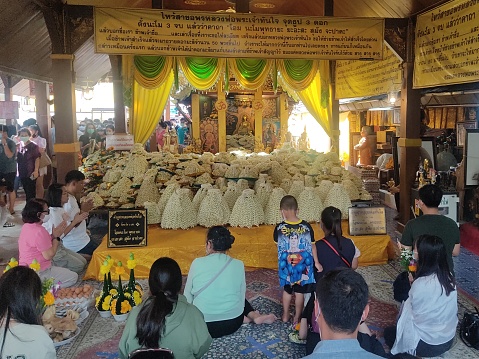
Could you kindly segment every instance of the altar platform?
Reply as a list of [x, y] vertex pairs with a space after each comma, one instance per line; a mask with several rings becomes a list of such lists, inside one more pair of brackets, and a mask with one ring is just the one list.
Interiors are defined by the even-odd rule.
[[[107, 248], [107, 236], [104, 237], [100, 245], [95, 251], [83, 279], [90, 279], [103, 280], [100, 270], [101, 265], [109, 254], [115, 261], [121, 261], [125, 266], [129, 257], [129, 253], [133, 252], [137, 263], [135, 278], [148, 278], [150, 268], [153, 262], [158, 258], [166, 256], [175, 259], [179, 264], [183, 274], [186, 275], [193, 260], [205, 255], [206, 228], [197, 227], [187, 230], [171, 230], [163, 229], [157, 225], [150, 225], [148, 229], [147, 246], [141, 247]], [[258, 227], [248, 228], [228, 227], [236, 240], [228, 254], [244, 262], [246, 269], [264, 268], [277, 269], [277, 249], [273, 237], [274, 225], [262, 225]], [[361, 252], [359, 262], [360, 266], [383, 264], [388, 261], [388, 247], [391, 243], [389, 235], [349, 236], [348, 221], [343, 221], [342, 226], [344, 236], [352, 239]], [[323, 238], [323, 233], [318, 224], [312, 224], [316, 240]], [[389, 250], [390, 256], [393, 251]]]

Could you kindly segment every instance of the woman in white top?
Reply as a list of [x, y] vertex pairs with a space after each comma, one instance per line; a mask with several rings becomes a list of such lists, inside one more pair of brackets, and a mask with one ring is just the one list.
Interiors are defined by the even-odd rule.
[[[40, 136], [40, 130], [38, 125], [30, 125], [29, 128], [31, 135], [30, 141], [35, 143], [38, 147], [39, 151], [42, 156], [45, 153], [47, 144], [46, 139]], [[43, 179], [47, 172], [47, 166], [39, 167], [39, 175], [36, 181], [36, 198], [44, 198], [44, 186]]]
[[[440, 237], [429, 235], [420, 235], [415, 244], [415, 250], [418, 256], [418, 265], [415, 279], [412, 283], [408, 298], [403, 304], [401, 313], [396, 328], [396, 337], [391, 352], [393, 354], [405, 352], [422, 357], [432, 357], [439, 356], [449, 350], [452, 346], [458, 322], [457, 313], [457, 293], [454, 278], [449, 270], [444, 243]], [[385, 330], [385, 337], [387, 345], [391, 335]]]
[[[67, 222], [67, 226], [60, 238], [62, 239], [76, 226], [88, 217], [88, 213], [78, 213], [71, 222], [69, 215], [65, 213], [63, 206], [68, 200], [68, 194], [63, 184], [51, 184], [48, 189], [47, 200], [50, 212], [48, 221], [43, 223], [43, 227], [51, 234], [54, 227], [56, 227], [63, 221]], [[84, 268], [87, 263], [87, 261], [82, 255], [64, 247], [63, 243], [60, 242], [56, 253], [52, 260], [55, 266], [67, 268], [79, 274]]]
[[7, 271], [0, 279], [0, 358], [51, 359], [56, 359], [56, 352], [52, 340], [45, 329], [42, 325], [40, 314], [38, 310], [42, 288], [40, 279], [33, 269], [23, 266], [17, 266]]

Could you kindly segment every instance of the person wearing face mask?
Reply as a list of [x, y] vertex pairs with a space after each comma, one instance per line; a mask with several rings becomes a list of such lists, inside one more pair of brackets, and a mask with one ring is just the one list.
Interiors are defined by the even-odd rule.
[[31, 132], [26, 128], [19, 129], [18, 137], [19, 141], [18, 145], [17, 156], [18, 171], [20, 180], [24, 189], [27, 201], [36, 197], [36, 180], [39, 175], [39, 167], [41, 154], [38, 147], [35, 143], [30, 141]]
[[[102, 133], [99, 133], [101, 138], [101, 143], [100, 141], [98, 149], [105, 149], [106, 147], [106, 140], [107, 136], [112, 135], [114, 135], [115, 129], [113, 125], [109, 124], [105, 126]], [[103, 132], [103, 136], [102, 134]]]
[[68, 269], [60, 267], [52, 266], [52, 260], [58, 249], [61, 240], [60, 237], [67, 227], [66, 221], [62, 221], [57, 227], [53, 227], [51, 236], [48, 231], [41, 225], [49, 220], [49, 211], [47, 202], [42, 199], [33, 198], [28, 201], [22, 211], [22, 219], [24, 223], [22, 227], [18, 241], [19, 253], [19, 265], [28, 266], [35, 260], [39, 263], [40, 268], [37, 272], [41, 280], [53, 278], [55, 282], [61, 282], [62, 287], [68, 287], [73, 285], [77, 282], [78, 274]]
[[47, 173], [47, 169], [48, 165], [44, 165], [50, 161], [49, 157], [48, 160], [44, 159], [45, 156], [48, 157], [46, 150], [47, 143], [45, 138], [41, 137], [39, 125], [30, 125], [29, 128], [31, 135], [30, 141], [37, 145], [41, 156], [39, 167], [39, 174], [36, 181], [36, 197], [40, 198], [44, 198], [44, 177]]
[[81, 144], [81, 149], [82, 155], [83, 157], [87, 157], [90, 153], [90, 140], [94, 140], [97, 142], [95, 143], [100, 143], [101, 139], [99, 135], [97, 134], [95, 126], [93, 123], [88, 123], [86, 126], [85, 132], [86, 133], [81, 136], [80, 135], [79, 141]]
[[81, 121], [78, 126], [77, 133], [77, 138], [79, 138], [85, 133], [86, 125], [85, 121]]

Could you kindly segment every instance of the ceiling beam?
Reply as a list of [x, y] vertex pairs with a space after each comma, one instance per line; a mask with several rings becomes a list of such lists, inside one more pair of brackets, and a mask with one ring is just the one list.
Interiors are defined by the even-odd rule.
[[406, 48], [407, 41], [407, 37], [408, 19], [398, 19], [386, 18], [385, 21], [384, 39], [391, 49], [402, 61], [406, 61], [407, 53]]

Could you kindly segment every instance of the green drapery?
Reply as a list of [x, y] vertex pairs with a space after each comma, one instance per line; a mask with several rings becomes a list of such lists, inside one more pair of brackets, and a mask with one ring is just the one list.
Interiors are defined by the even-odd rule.
[[214, 86], [223, 70], [224, 70], [225, 59], [211, 58], [178, 57], [177, 59], [183, 73], [192, 86], [199, 90], [207, 90]]
[[289, 87], [297, 91], [301, 91], [307, 88], [311, 84], [318, 69], [318, 61], [314, 60], [290, 60], [286, 59], [276, 61], [276, 65], [278, 70]]
[[[134, 61], [134, 78], [143, 89], [154, 89], [160, 87], [167, 79], [172, 82], [177, 76], [179, 66], [192, 86], [200, 90], [206, 90], [214, 86], [223, 73], [225, 77], [225, 91], [229, 92], [229, 69], [243, 88], [250, 90], [256, 90], [262, 86], [272, 70], [273, 85], [276, 89], [278, 79], [289, 93], [303, 102], [308, 110], [329, 135], [331, 135], [330, 121], [332, 108], [329, 72], [329, 62], [313, 60], [276, 60], [254, 59], [215, 59], [211, 58], [135, 56]], [[139, 137], [143, 140], [143, 135], [137, 136], [134, 126], [133, 131], [135, 138]]]
[[173, 65], [174, 59], [173, 57], [155, 56], [134, 56], [135, 71], [134, 78], [141, 86], [147, 89], [153, 89], [159, 87], [169, 77]]
[[270, 72], [273, 61], [272, 60], [258, 59], [228, 59], [228, 64], [234, 76], [241, 86], [249, 90], [255, 90], [262, 86]]

